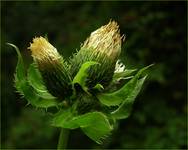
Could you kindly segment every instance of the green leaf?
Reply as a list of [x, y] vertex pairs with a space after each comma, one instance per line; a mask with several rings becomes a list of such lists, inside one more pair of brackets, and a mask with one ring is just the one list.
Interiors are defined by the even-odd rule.
[[93, 65], [100, 64], [94, 61], [88, 61], [83, 64], [82, 65], [78, 72], [74, 78], [73, 81], [73, 85], [77, 83], [81, 86], [83, 90], [87, 92], [88, 88], [87, 90], [86, 84], [86, 80], [88, 76], [88, 73], [87, 72], [89, 67]]
[[55, 99], [55, 97], [50, 94], [47, 90], [45, 85], [44, 84], [42, 77], [36, 65], [37, 64], [32, 63], [34, 64], [30, 64], [28, 71], [28, 78], [27, 76], [29, 84], [36, 90], [39, 96], [44, 98], [47, 99]]
[[42, 79], [42, 77], [35, 63], [31, 64], [30, 65], [28, 71], [28, 80], [31, 86], [36, 89], [39, 90], [43, 91], [46, 90], [44, 83]]
[[51, 98], [46, 99], [42, 97], [40, 97], [40, 94], [31, 86], [30, 86], [28, 82], [24, 82], [26, 83], [22, 85], [21, 88], [22, 92], [24, 96], [28, 101], [30, 104], [36, 107], [45, 108], [56, 106], [57, 106], [57, 103], [55, 98], [49, 99]]
[[144, 77], [138, 80], [137, 81], [135, 86], [132, 90], [128, 95], [121, 105], [118, 108], [118, 109], [111, 113], [114, 118], [117, 119], [123, 119], [127, 118], [130, 114], [131, 112], [132, 106], [136, 97], [139, 93], [144, 82], [147, 76]]
[[55, 100], [56, 99], [45, 99], [39, 96], [39, 95], [35, 89], [31, 86], [29, 84], [27, 80], [26, 74], [25, 73], [23, 60], [21, 54], [19, 50], [15, 45], [9, 43], [7, 44], [15, 48], [16, 51], [18, 56], [18, 60], [15, 73], [15, 86], [18, 91], [29, 101], [27, 102], [34, 106], [43, 108], [47, 108], [52, 106], [56, 106], [57, 104]]
[[137, 81], [144, 72], [147, 69], [151, 66], [152, 65], [145, 67], [140, 70], [131, 80], [120, 89], [114, 92], [110, 93], [106, 93], [98, 94], [97, 97], [101, 103], [107, 106], [113, 106], [120, 105], [129, 95], [135, 88], [137, 84]]
[[94, 141], [99, 144], [102, 144], [103, 140], [109, 136], [112, 130], [113, 129], [108, 120], [106, 116], [103, 114], [99, 112], [88, 113], [88, 116], [87, 117], [93, 118], [89, 120], [86, 121], [90, 121], [90, 125], [86, 127], [81, 127], [81, 128], [86, 135]]
[[20, 88], [20, 87], [23, 83], [24, 85], [26, 81], [26, 76], [24, 66], [22, 57], [20, 52], [18, 48], [18, 47], [13, 44], [9, 43], [6, 44], [14, 48], [16, 51], [18, 58], [18, 60], [15, 73], [15, 86], [19, 92], [22, 92]]
[[112, 129], [112, 128], [107, 118], [103, 113], [99, 112], [91, 112], [86, 114], [73, 117], [73, 115], [70, 110], [64, 110], [56, 114], [52, 121], [52, 125], [58, 127], [73, 129], [80, 127], [86, 135], [96, 142], [100, 144], [102, 142], [102, 138], [103, 139], [109, 135]]
[[79, 125], [74, 122], [73, 119], [73, 112], [72, 114], [71, 109], [64, 109], [66, 110], [62, 110], [60, 111], [56, 114], [54, 116], [52, 120], [52, 121], [51, 125], [57, 127], [67, 128], [72, 129], [79, 128]]

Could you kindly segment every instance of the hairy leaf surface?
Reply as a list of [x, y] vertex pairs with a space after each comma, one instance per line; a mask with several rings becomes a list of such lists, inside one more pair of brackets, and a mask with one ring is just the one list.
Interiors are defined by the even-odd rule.
[[[23, 95], [28, 101], [28, 103], [36, 107], [47, 108], [52, 106], [56, 106], [57, 104], [54, 98], [52, 99], [45, 99], [39, 96], [41, 95], [31, 86], [30, 86], [28, 81], [27, 80], [26, 74], [25, 72], [23, 60], [21, 54], [19, 50], [15, 45], [9, 43], [7, 44], [15, 48], [16, 51], [18, 56], [18, 60], [15, 73], [15, 86], [19, 93]], [[33, 82], [35, 82], [34, 80]]]
[[127, 99], [128, 97], [137, 86], [138, 83], [137, 82], [146, 69], [150, 67], [152, 65], [145, 67], [140, 70], [130, 81], [121, 88], [118, 90], [114, 92], [110, 93], [106, 93], [98, 94], [97, 97], [101, 103], [107, 106], [113, 106], [120, 105], [123, 101]]
[[58, 127], [73, 129], [80, 127], [84, 132], [86, 135], [99, 144], [102, 143], [102, 139], [103, 139], [109, 135], [112, 129], [112, 128], [107, 118], [103, 113], [99, 112], [91, 112], [86, 114], [73, 117], [73, 115], [70, 110], [69, 108], [68, 110], [64, 110], [56, 114], [52, 121], [52, 125]]

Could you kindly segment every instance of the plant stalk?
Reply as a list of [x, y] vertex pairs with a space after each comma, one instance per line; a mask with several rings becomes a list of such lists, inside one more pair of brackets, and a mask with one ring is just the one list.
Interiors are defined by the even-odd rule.
[[67, 146], [69, 134], [69, 131], [70, 133], [69, 129], [61, 128], [60, 134], [58, 142], [57, 150], [65, 150]]

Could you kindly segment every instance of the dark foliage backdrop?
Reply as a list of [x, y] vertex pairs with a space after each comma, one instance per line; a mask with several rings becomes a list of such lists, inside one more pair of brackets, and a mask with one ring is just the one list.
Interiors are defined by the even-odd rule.
[[42, 1], [24, 2], [11, 2], [1, 2], [1, 103], [1, 144], [2, 148], [55, 148], [58, 135], [58, 130], [53, 128], [48, 125], [44, 113], [40, 110], [36, 110], [26, 105], [26, 101], [17, 94], [13, 85], [14, 74], [17, 58], [15, 51], [4, 43], [9, 42], [17, 45], [20, 49], [25, 61], [29, 64], [32, 59], [27, 48], [33, 37], [48, 34], [49, 41], [67, 58], [80, 47], [81, 42], [85, 40], [90, 33], [102, 25], [107, 24], [110, 19], [116, 20], [120, 25], [121, 33], [126, 35], [126, 39], [122, 49], [121, 60], [125, 63], [127, 68], [140, 68], [155, 62], [155, 66], [151, 70], [149, 77], [140, 95], [136, 100], [131, 116], [127, 119], [119, 122], [118, 127], [104, 145], [100, 146], [91, 141], [79, 130], [72, 131], [68, 148], [163, 148], [174, 148], [178, 149], [183, 148], [187, 148], [187, 126], [186, 122], [187, 106], [186, 100], [187, 92], [186, 85], [187, 81], [186, 79], [187, 39], [187, 1], [175, 2], [148, 2], [137, 2], [121, 1], [107, 2], [103, 1], [97, 2], [54, 2], [56, 1], [46, 2]]

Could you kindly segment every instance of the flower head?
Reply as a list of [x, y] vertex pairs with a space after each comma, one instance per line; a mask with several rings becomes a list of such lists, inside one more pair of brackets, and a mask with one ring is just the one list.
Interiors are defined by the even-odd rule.
[[101, 65], [96, 65], [91, 67], [89, 71], [88, 80], [88, 86], [90, 86], [90, 88], [94, 87], [98, 83], [103, 85], [104, 86], [108, 86], [110, 82], [112, 79], [114, 73], [116, 61], [117, 61], [119, 56], [121, 52], [121, 47], [122, 39], [125, 37], [120, 35], [120, 32], [118, 24], [114, 21], [110, 21], [108, 24], [101, 27], [95, 31], [90, 34], [90, 35], [82, 45], [80, 51], [72, 58], [70, 71], [73, 77], [74, 76], [75, 76], [82, 64], [86, 62], [87, 61], [95, 61], [99, 63]]
[[112, 58], [116, 59], [119, 55], [121, 51], [121, 47], [122, 37], [120, 36], [120, 32], [118, 24], [114, 21], [110, 21], [108, 24], [101, 27], [95, 31], [91, 33], [91, 34], [87, 40], [84, 43], [82, 47], [82, 48], [91, 49], [92, 49], [97, 52], [103, 53]]
[[52, 95], [61, 99], [63, 99], [67, 96], [71, 95], [72, 91], [71, 83], [70, 85], [71, 80], [70, 76], [67, 70], [66, 65], [64, 61], [62, 56], [58, 53], [57, 49], [52, 45], [44, 38], [40, 36], [33, 39], [33, 43], [31, 43], [29, 48], [27, 49], [30, 49], [32, 53], [32, 56], [34, 60], [38, 66], [38, 68], [41, 74], [46, 86], [48, 90]]
[[40, 62], [42, 61], [46, 62], [47, 61], [51, 61], [59, 59], [61, 57], [54, 46], [49, 43], [46, 39], [40, 36], [41, 37], [37, 37], [33, 39], [33, 43], [30, 43], [30, 47], [27, 48], [30, 49], [32, 53], [33, 58], [37, 60], [36, 61]]

